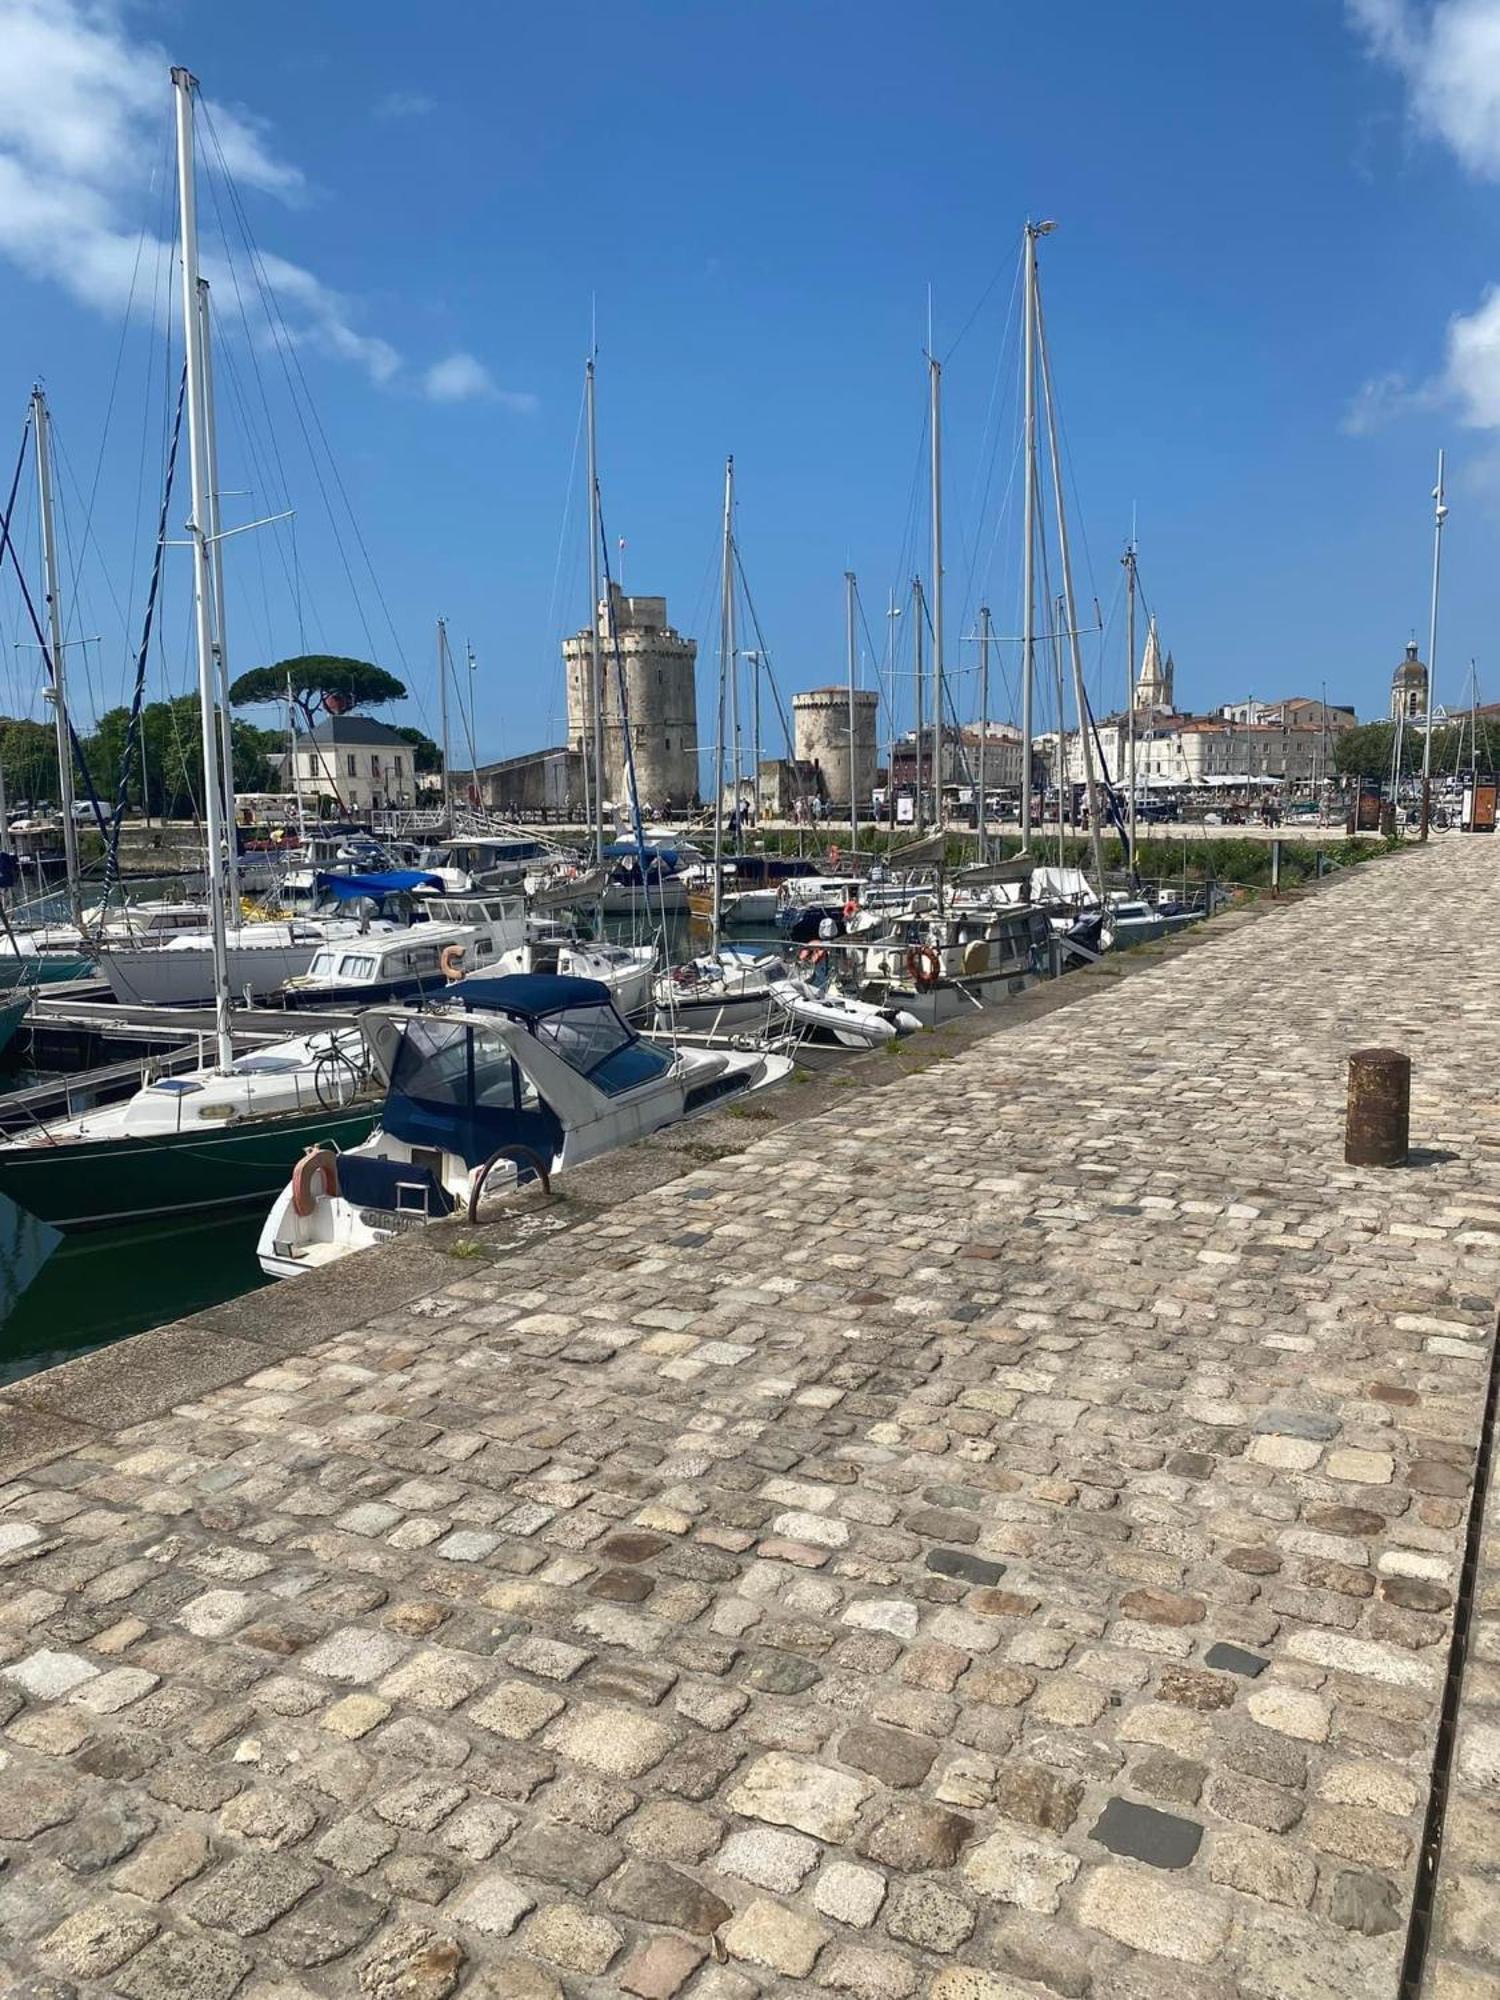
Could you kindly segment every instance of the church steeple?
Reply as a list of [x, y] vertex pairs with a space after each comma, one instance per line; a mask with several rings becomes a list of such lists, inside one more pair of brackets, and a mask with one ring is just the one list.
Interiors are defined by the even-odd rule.
[[1138, 711], [1171, 710], [1173, 705], [1174, 660], [1169, 652], [1163, 664], [1154, 614], [1150, 619], [1141, 667], [1134, 694], [1134, 706]]

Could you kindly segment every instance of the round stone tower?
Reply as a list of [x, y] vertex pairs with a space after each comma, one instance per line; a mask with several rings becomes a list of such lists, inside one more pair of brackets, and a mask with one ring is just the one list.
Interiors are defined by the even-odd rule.
[[[850, 698], [847, 688], [829, 687], [796, 694], [793, 698], [795, 754], [798, 762], [817, 766], [821, 795], [825, 802], [848, 809], [850, 798]], [[877, 725], [878, 695], [873, 691], [856, 689], [853, 698], [854, 796], [862, 813], [869, 814], [877, 767]]]
[[[695, 667], [697, 645], [669, 626], [664, 597], [626, 596], [612, 584], [610, 603], [599, 606], [600, 651], [604, 682], [605, 794], [610, 803], [623, 803], [628, 792], [619, 677], [624, 677], [637, 791], [643, 807], [682, 809], [697, 803], [699, 789]], [[592, 755], [592, 637], [586, 629], [563, 641], [570, 744], [587, 758]]]

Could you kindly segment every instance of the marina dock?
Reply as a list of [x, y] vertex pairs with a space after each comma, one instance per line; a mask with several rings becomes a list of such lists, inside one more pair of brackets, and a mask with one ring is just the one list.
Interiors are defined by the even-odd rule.
[[[0, 1396], [0, 1930], [14, 1992], [94, 2000], [447, 2000], [742, 2000], [801, 1992], [906, 2000], [1483, 2000], [1500, 1990], [1500, 1506], [1485, 1534], [1500, 1276], [1500, 944], [1485, 922], [1495, 850], [1453, 835], [1078, 973], [1017, 1002], [605, 1159], [485, 1229], [437, 1228], [15, 1384]], [[1343, 1164], [1346, 1059], [1371, 1044], [1411, 1054], [1413, 1157], [1399, 1170]]]

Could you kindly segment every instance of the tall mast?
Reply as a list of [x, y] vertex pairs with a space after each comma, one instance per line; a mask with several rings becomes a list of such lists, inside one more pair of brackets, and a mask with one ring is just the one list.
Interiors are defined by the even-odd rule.
[[930, 352], [928, 357], [931, 447], [931, 504], [933, 643], [934, 731], [933, 775], [934, 791], [934, 824], [943, 825], [944, 739], [945, 715], [944, 692], [944, 598], [941, 441], [941, 365]]
[[722, 549], [720, 667], [715, 750], [714, 833], [712, 897], [711, 952], [718, 953], [722, 927], [723, 808], [726, 688], [735, 642], [733, 547], [733, 455], [726, 459]]
[[212, 360], [210, 290], [207, 280], [198, 278], [198, 337], [201, 343], [205, 410], [208, 414], [204, 434], [216, 666], [218, 688], [221, 776], [224, 799], [226, 835], [225, 895], [229, 922], [239, 922], [239, 887], [231, 714], [230, 708], [218, 464]]
[[176, 95], [177, 168], [179, 188], [183, 318], [192, 512], [186, 528], [192, 548], [211, 937], [214, 971], [217, 1060], [221, 1071], [232, 1067], [225, 901], [223, 786], [218, 767], [212, 580], [208, 523], [211, 519], [206, 438], [211, 426], [206, 400], [202, 344], [198, 336], [198, 252], [194, 168], [194, 94], [197, 82], [186, 68], [174, 67], [170, 74]]
[[1036, 349], [1036, 238], [1052, 228], [1050, 223], [1035, 225], [1026, 223], [1023, 239], [1024, 275], [1024, 444], [1022, 702], [1023, 768], [1020, 827], [1022, 852], [1029, 850], [1031, 833], [1031, 747], [1035, 669], [1035, 568], [1037, 476]]
[[1137, 764], [1135, 714], [1136, 546], [1133, 534], [1123, 559], [1127, 584], [1127, 633], [1126, 716], [1128, 735], [1127, 768], [1128, 800], [1128, 863], [1133, 877], [1135, 869], [1137, 829]]
[[858, 851], [858, 789], [856, 775], [856, 719], [855, 696], [856, 656], [855, 627], [855, 602], [856, 580], [853, 570], [845, 572], [846, 598], [846, 650], [848, 705], [848, 773], [850, 814], [851, 858]]
[[1442, 533], [1447, 514], [1444, 489], [1444, 452], [1440, 447], [1437, 457], [1437, 479], [1433, 490], [1434, 508], [1434, 530], [1430, 614], [1429, 655], [1427, 668], [1420, 818], [1420, 839], [1426, 842], [1430, 826], [1430, 789], [1433, 695], [1437, 658], [1440, 571]]
[[1055, 406], [1039, 286], [1034, 286], [1034, 311], [1048, 434], [1049, 463], [1054, 497], [1067, 632], [1071, 654], [1075, 703], [1081, 742], [1092, 855], [1100, 905], [1104, 904], [1104, 875], [1092, 737], [1084, 681], [1082, 653], [1077, 620]]
[[448, 695], [448, 650], [445, 618], [440, 616], [436, 623], [436, 659], [439, 685], [442, 764], [442, 797], [444, 817], [448, 832], [452, 834], [451, 757]]
[[987, 748], [989, 717], [989, 688], [991, 617], [988, 605], [980, 605], [980, 739], [978, 755], [978, 773], [977, 858], [982, 865], [987, 858]]
[[925, 827], [923, 770], [924, 766], [923, 740], [925, 729], [924, 694], [924, 661], [923, 648], [926, 602], [920, 577], [914, 577], [912, 586], [914, 609], [913, 623], [916, 737], [916, 788], [914, 830], [918, 836]]
[[[590, 655], [590, 707], [592, 714], [592, 777], [596, 859], [602, 859], [607, 842], [604, 811], [606, 778], [604, 713], [604, 676], [600, 628], [600, 518], [597, 458], [595, 364], [592, 352], [586, 366], [587, 474], [589, 494]], [[644, 875], [645, 856], [639, 857]]]
[[34, 433], [44, 575], [59, 780], [59, 801], [62, 815], [67, 891], [74, 922], [81, 926], [81, 901], [76, 823], [74, 817], [74, 775], [72, 741], [66, 694], [65, 647], [53, 508], [50, 417], [44, 392], [39, 385], [32, 390], [31, 405]]
[[[304, 801], [299, 775], [296, 768], [297, 739], [291, 675], [289, 670], [286, 677], [288, 768], [295, 799], [299, 840], [305, 840], [306, 834]], [[144, 756], [145, 746], [145, 733], [143, 728], [141, 736], [143, 805], [149, 821], [149, 798], [147, 789]]]

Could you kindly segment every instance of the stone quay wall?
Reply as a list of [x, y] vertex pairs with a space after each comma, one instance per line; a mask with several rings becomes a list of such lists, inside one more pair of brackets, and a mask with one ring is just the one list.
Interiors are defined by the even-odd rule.
[[[908, 2000], [1396, 2000], [1435, 1772], [1451, 1782], [1425, 1987], [1429, 2000], [1489, 2000], [1500, 1978], [1500, 1550], [1469, 1535], [1500, 1272], [1498, 945], [1482, 923], [1491, 850], [1454, 840], [1063, 985], [1008, 1014], [802, 1087], [812, 1115], [718, 1116], [599, 1165], [477, 1235], [441, 1229], [13, 1386], [0, 1400], [0, 1928], [10, 1992], [36, 2000], [602, 1998], [733, 2000], [798, 1993]], [[1344, 1060], [1372, 1041], [1411, 1051], [1414, 1161], [1385, 1173], [1342, 1164]], [[1452, 1758], [1439, 1728], [1460, 1588], [1473, 1608]]]

